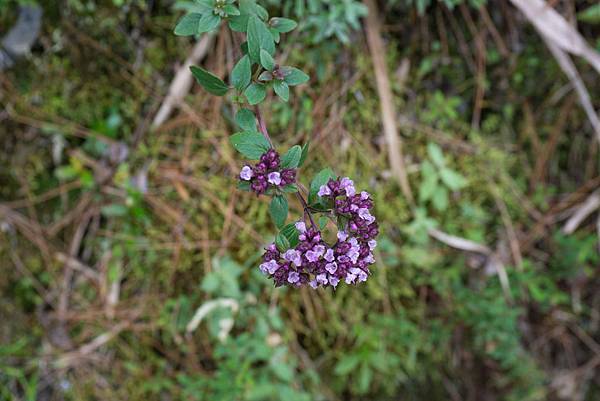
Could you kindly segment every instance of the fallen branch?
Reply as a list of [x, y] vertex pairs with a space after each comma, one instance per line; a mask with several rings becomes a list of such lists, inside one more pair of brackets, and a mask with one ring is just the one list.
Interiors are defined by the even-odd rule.
[[504, 265], [496, 253], [490, 248], [486, 246], [467, 239], [448, 234], [434, 228], [430, 228], [427, 233], [433, 238], [453, 248], [468, 252], [480, 254], [486, 257], [485, 269], [488, 271], [495, 271], [497, 274], [506, 299], [512, 302], [512, 297], [510, 289], [510, 285], [506, 269]]
[[88, 356], [99, 348], [111, 341], [115, 337], [120, 334], [120, 332], [127, 328], [130, 324], [130, 322], [121, 322], [113, 327], [110, 331], [104, 333], [94, 338], [93, 340], [74, 351], [65, 354], [56, 360], [55, 365], [60, 368], [66, 368], [70, 366], [76, 365], [78, 360]]
[[177, 72], [170, 86], [166, 97], [160, 107], [152, 123], [152, 128], [156, 128], [163, 124], [168, 118], [174, 109], [183, 99], [189, 92], [193, 83], [193, 78], [189, 68], [191, 65], [199, 63], [207, 54], [214, 40], [214, 35], [206, 34], [202, 38], [194, 47], [190, 55], [181, 67]]
[[564, 234], [570, 234], [574, 233], [583, 221], [591, 214], [600, 207], [600, 190], [597, 190], [588, 197], [577, 209], [569, 219], [564, 226], [562, 230]]

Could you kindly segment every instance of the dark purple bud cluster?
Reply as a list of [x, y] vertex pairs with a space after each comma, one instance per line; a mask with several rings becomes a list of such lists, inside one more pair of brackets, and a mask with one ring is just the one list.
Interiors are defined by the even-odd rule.
[[259, 162], [254, 166], [245, 165], [242, 169], [239, 176], [242, 181], [250, 182], [250, 189], [259, 195], [265, 193], [269, 188], [282, 187], [294, 183], [296, 179], [296, 169], [280, 169], [280, 156], [275, 150], [271, 148], [261, 156]]
[[378, 234], [378, 226], [374, 216], [369, 213], [374, 204], [366, 191], [356, 195], [352, 181], [347, 178], [331, 181], [319, 189], [319, 196], [333, 200], [335, 214], [349, 220], [344, 230], [337, 232], [337, 242], [332, 247], [325, 243], [320, 232], [314, 227], [307, 228], [304, 222], [295, 223], [299, 233], [299, 243], [292, 249], [280, 252], [274, 244], [268, 246], [259, 269], [275, 281], [276, 286], [287, 285], [297, 287], [307, 284], [313, 288], [330, 286], [335, 288], [342, 280], [347, 284], [356, 284], [367, 280], [370, 273], [369, 266], [375, 262], [373, 251], [377, 244], [375, 238]]

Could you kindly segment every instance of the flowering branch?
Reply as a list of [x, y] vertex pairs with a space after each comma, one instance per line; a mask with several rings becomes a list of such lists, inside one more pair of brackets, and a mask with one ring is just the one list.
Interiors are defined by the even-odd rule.
[[[259, 130], [268, 141], [273, 148], [273, 143], [268, 132], [265, 121], [260, 110], [258, 105], [254, 107], [254, 109], [257, 117]], [[310, 208], [302, 194], [299, 191], [294, 193], [302, 205], [305, 215], [308, 216], [311, 225], [314, 229], [318, 229], [315, 223], [312, 215], [310, 211]]]
[[[269, 18], [268, 12], [254, 0], [196, 0], [197, 7], [179, 21], [174, 33], [181, 36], [190, 36], [216, 30], [224, 20], [234, 32], [239, 32], [245, 41], [238, 46], [238, 35], [234, 34], [234, 40], [241, 51], [240, 57], [229, 75], [230, 84], [200, 67], [191, 67], [192, 74], [205, 90], [217, 96], [223, 96], [234, 90], [233, 101], [241, 106], [235, 117], [236, 122], [242, 130], [229, 138], [235, 149], [248, 159], [258, 161], [253, 165], [245, 164], [239, 174], [239, 189], [271, 197], [270, 214], [279, 231], [274, 242], [266, 248], [260, 270], [274, 280], [276, 286], [286, 285], [296, 287], [307, 284], [313, 288], [330, 286], [335, 288], [342, 279], [347, 285], [365, 281], [370, 274], [369, 266], [375, 262], [372, 252], [376, 245], [375, 239], [379, 231], [375, 218], [370, 212], [374, 204], [367, 192], [356, 193], [353, 181], [348, 178], [338, 178], [330, 168], [324, 168], [312, 180], [307, 191], [297, 179], [297, 172], [307, 158], [309, 144], [292, 146], [282, 157], [277, 151], [267, 129], [265, 120], [259, 107], [271, 89], [282, 101], [288, 102], [291, 87], [309, 82], [309, 76], [295, 67], [281, 66], [275, 62], [274, 54], [281, 35], [296, 28], [296, 22], [283, 18]], [[337, 241], [332, 245], [325, 243], [321, 232], [327, 225], [320, 227], [315, 223], [314, 214], [321, 214], [337, 224]], [[303, 207], [304, 219], [287, 225], [289, 207], [287, 197], [293, 193]], [[246, 103], [253, 108], [254, 112], [245, 107]], [[308, 217], [309, 229], [304, 221]], [[307, 193], [306, 199], [301, 192]]]

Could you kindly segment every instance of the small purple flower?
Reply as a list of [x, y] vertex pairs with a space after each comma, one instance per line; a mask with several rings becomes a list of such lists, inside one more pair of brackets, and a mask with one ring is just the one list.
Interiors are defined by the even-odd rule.
[[356, 279], [357, 275], [350, 272], [346, 275], [345, 280], [346, 284], [353, 284]]
[[308, 281], [310, 282], [308, 283], [311, 288], [316, 289], [318, 285], [316, 280], [310, 280], [312, 281]]
[[302, 233], [306, 232], [306, 224], [304, 222], [298, 221], [300, 222], [296, 222], [295, 224], [296, 230], [297, 228], [299, 232]]
[[368, 192], [364, 191], [363, 190], [360, 194], [360, 196], [361, 200], [365, 200], [369, 199], [370, 195]]
[[375, 260], [372, 253], [369, 253], [363, 260], [364, 262], [368, 264], [372, 264], [375, 263]]
[[251, 167], [246, 165], [246, 166], [243, 167], [240, 173], [240, 179], [244, 180], [245, 181], [250, 181], [254, 175], [254, 173]]
[[305, 254], [306, 259], [310, 262], [317, 262], [322, 255], [324, 254], [325, 248], [323, 245], [316, 245], [312, 250], [308, 250]]
[[283, 256], [284, 259], [293, 263], [296, 267], [300, 267], [302, 263], [301, 258], [301, 254], [296, 250], [290, 249], [285, 252]]
[[364, 208], [359, 208], [358, 211], [358, 215], [361, 219], [366, 220], [367, 220], [371, 217], [372, 217], [368, 209]]
[[337, 270], [337, 263], [333, 262], [334, 263], [327, 263], [325, 266], [325, 268], [330, 274], [334, 274]]
[[334, 260], [334, 252], [330, 247], [326, 252], [324, 256], [324, 259], [329, 262], [333, 262]]
[[279, 268], [280, 267], [278, 263], [274, 260], [270, 260], [270, 261], [264, 263], [259, 266], [260, 270], [264, 273], [274, 274]]
[[329, 283], [335, 288], [336, 288], [340, 280], [337, 276], [330, 275], [329, 278]]
[[327, 275], [323, 273], [316, 276], [316, 279], [317, 283], [324, 285], [327, 285], [328, 283]]
[[274, 185], [278, 185], [277, 186], [281, 184], [281, 176], [279, 172], [272, 172], [268, 174], [268, 182]]
[[358, 250], [352, 248], [348, 251], [347, 255], [348, 257], [352, 262], [353, 263], [357, 263], [357, 261], [360, 255]]
[[347, 177], [342, 178], [342, 179], [340, 183], [341, 188], [345, 190], [347, 197], [354, 196], [356, 193], [353, 181]]
[[338, 240], [343, 242], [344, 241], [348, 238], [348, 234], [344, 231], [338, 231], [337, 236]]
[[359, 282], [363, 282], [367, 280], [368, 276], [362, 269], [356, 268], [351, 268], [349, 273], [358, 277]]
[[293, 284], [297, 283], [300, 279], [299, 273], [298, 273], [294, 271], [290, 272], [287, 279], [289, 283]]
[[332, 194], [331, 190], [327, 184], [321, 186], [317, 194], [318, 194], [319, 197], [328, 196]]
[[377, 241], [373, 239], [368, 241], [368, 245], [370, 250], [374, 250], [375, 249], [377, 245]]

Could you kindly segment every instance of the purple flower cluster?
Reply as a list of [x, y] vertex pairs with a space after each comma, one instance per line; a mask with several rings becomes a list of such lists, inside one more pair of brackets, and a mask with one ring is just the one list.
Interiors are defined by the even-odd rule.
[[261, 156], [259, 162], [254, 166], [245, 165], [242, 169], [239, 176], [242, 181], [250, 182], [250, 189], [259, 195], [265, 193], [269, 188], [276, 187], [282, 187], [294, 183], [296, 179], [296, 169], [280, 169], [280, 156], [275, 150], [271, 148]]
[[362, 241], [368, 241], [374, 239], [379, 233], [378, 225], [375, 218], [370, 212], [373, 206], [373, 202], [368, 192], [364, 191], [357, 195], [353, 181], [346, 177], [335, 180], [330, 180], [327, 184], [320, 187], [318, 194], [321, 197], [332, 199], [334, 213], [348, 218], [348, 231]]
[[378, 233], [378, 225], [369, 210], [374, 206], [367, 191], [356, 194], [352, 181], [347, 178], [340, 180], [332, 180], [320, 188], [319, 195], [333, 199], [334, 212], [347, 218], [348, 223], [344, 230], [338, 231], [336, 245], [330, 246], [324, 242], [321, 233], [314, 227], [307, 228], [305, 222], [297, 222], [296, 227], [299, 232], [299, 243], [292, 249], [280, 252], [274, 244], [268, 246], [259, 269], [275, 281], [276, 286], [287, 285], [297, 287], [307, 284], [313, 288], [330, 286], [335, 288], [341, 280], [348, 284], [356, 284], [366, 281], [370, 273], [369, 266], [375, 262], [372, 252], [377, 244], [375, 238]]

